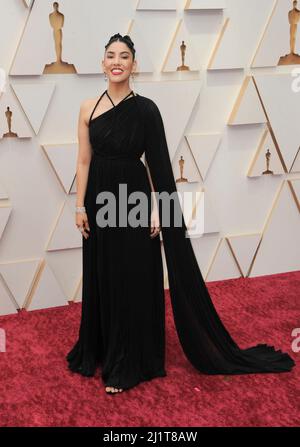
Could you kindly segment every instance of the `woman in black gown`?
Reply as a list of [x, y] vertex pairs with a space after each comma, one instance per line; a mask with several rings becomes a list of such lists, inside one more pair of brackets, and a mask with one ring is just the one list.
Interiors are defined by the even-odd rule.
[[[89, 170], [77, 171], [77, 204], [76, 223], [83, 236], [83, 262], [82, 313], [78, 339], [66, 357], [69, 369], [85, 376], [93, 376], [99, 364], [101, 368], [106, 391], [112, 393], [128, 389], [143, 381], [166, 376], [165, 365], [165, 312], [163, 270], [159, 230], [162, 234], [167, 266], [172, 307], [177, 334], [186, 357], [197, 370], [206, 374], [246, 374], [290, 371], [295, 364], [294, 360], [286, 353], [265, 344], [261, 344], [245, 349], [240, 349], [224, 326], [214, 307], [200, 270], [190, 241], [186, 234], [186, 228], [180, 207], [161, 114], [155, 102], [149, 98], [134, 93], [129, 87], [129, 77], [135, 66], [135, 49], [130, 37], [117, 34], [110, 38], [104, 55], [103, 69], [109, 77], [109, 87], [92, 106], [88, 101], [81, 113], [80, 143], [88, 135], [90, 146], [79, 144], [79, 159]], [[148, 215], [147, 226], [118, 226], [118, 208], [122, 200], [118, 185], [126, 185], [127, 191], [126, 203], [129, 195], [137, 191], [144, 193], [148, 200]], [[116, 226], [101, 226], [98, 219], [100, 211], [105, 209], [106, 204], [97, 200], [97, 195], [104, 191], [110, 192], [116, 200], [117, 217]], [[164, 223], [162, 201], [151, 201], [152, 191], [174, 193], [174, 205], [169, 209], [170, 222]], [[104, 111], [96, 113], [97, 106], [105, 101], [111, 105]], [[181, 223], [179, 227], [174, 215], [180, 213]], [[128, 214], [135, 207], [136, 203], [127, 205]], [[122, 68], [121, 74], [113, 74], [113, 68]], [[140, 159], [145, 151], [145, 165]], [[113, 101], [119, 95], [122, 99]]]

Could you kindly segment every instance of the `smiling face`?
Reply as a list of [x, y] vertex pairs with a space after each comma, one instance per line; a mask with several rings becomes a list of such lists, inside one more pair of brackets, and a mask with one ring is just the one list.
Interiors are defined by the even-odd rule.
[[104, 59], [102, 62], [102, 69], [107, 75], [108, 80], [112, 82], [123, 82], [129, 79], [130, 74], [135, 71], [136, 65], [136, 61], [133, 61], [133, 55], [126, 43], [119, 41], [115, 41], [108, 46], [106, 50], [104, 55]]

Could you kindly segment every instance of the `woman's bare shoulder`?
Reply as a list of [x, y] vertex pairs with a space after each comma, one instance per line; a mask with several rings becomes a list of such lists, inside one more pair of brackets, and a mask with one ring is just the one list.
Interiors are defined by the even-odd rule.
[[95, 98], [89, 98], [82, 100], [82, 102], [80, 104], [80, 113], [84, 120], [84, 121], [88, 126], [89, 118], [99, 98], [97, 97]]

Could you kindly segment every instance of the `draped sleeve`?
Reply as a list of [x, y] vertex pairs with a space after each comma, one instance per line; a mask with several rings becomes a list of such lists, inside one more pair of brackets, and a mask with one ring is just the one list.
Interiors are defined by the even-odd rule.
[[214, 306], [202, 275], [190, 240], [188, 236], [185, 222], [181, 212], [181, 226], [175, 226], [174, 216], [180, 206], [162, 117], [159, 108], [153, 100], [148, 97], [145, 109], [145, 158], [149, 168], [154, 188], [157, 193], [167, 192], [175, 197], [171, 213], [170, 224], [165, 226], [162, 220], [162, 207], [160, 202], [159, 211], [163, 241], [168, 273], [171, 302], [175, 325], [180, 343], [187, 358], [198, 371], [208, 374], [241, 374], [257, 372], [281, 372], [290, 370], [296, 364], [289, 355], [266, 344], [259, 344], [246, 349], [240, 349], [223, 324]]

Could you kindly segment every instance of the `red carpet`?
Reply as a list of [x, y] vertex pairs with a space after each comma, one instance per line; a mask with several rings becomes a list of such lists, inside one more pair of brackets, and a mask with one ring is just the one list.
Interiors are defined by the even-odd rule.
[[268, 343], [287, 352], [297, 361], [293, 372], [276, 374], [256, 374], [237, 376], [209, 376], [200, 374], [186, 359], [181, 349], [173, 323], [169, 294], [166, 290], [167, 333], [166, 369], [167, 377], [157, 378], [117, 395], [106, 395], [99, 374], [91, 378], [82, 377], [69, 371], [65, 359], [66, 354], [73, 344], [77, 335], [81, 309], [81, 303], [59, 308], [28, 312], [23, 311], [16, 315], [0, 317], [0, 328], [6, 329], [6, 353], [0, 352], [0, 426], [197, 426], [300, 426], [300, 389], [299, 362], [300, 354], [291, 350], [292, 330], [300, 326], [300, 271], [290, 273], [253, 278], [239, 279], [207, 283], [215, 305], [223, 321], [232, 335], [241, 347], [248, 347], [258, 343]]

